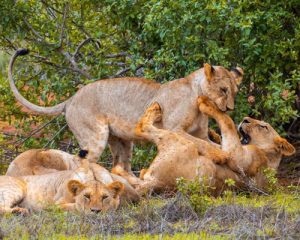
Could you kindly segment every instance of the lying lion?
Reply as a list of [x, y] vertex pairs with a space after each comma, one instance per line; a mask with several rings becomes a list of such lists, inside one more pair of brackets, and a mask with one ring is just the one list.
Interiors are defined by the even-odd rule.
[[120, 203], [120, 196], [125, 186], [120, 182], [116, 181], [107, 185], [95, 180], [93, 172], [88, 167], [80, 167], [75, 170], [61, 171], [44, 175], [36, 176], [10, 177], [12, 176], [0, 176], [0, 213], [28, 213], [29, 210], [41, 210], [54, 204], [64, 210], [72, 211], [95, 212], [106, 211], [112, 209], [117, 209]]
[[[113, 165], [118, 166], [129, 172], [131, 171], [129, 160], [132, 153], [132, 141], [141, 139], [141, 135], [136, 135], [134, 129], [139, 119], [145, 110], [152, 102], [156, 101], [160, 104], [164, 111], [164, 115], [161, 124], [163, 128], [173, 130], [186, 132], [202, 139], [207, 140], [208, 128], [208, 118], [204, 115], [200, 113], [197, 104], [197, 97], [201, 95], [207, 95], [223, 111], [234, 108], [234, 99], [243, 76], [243, 70], [239, 68], [234, 69], [230, 71], [220, 66], [212, 66], [204, 63], [204, 67], [192, 73], [184, 78], [161, 84], [141, 78], [123, 78], [97, 81], [87, 85], [82, 88], [72, 97], [64, 102], [52, 107], [41, 107], [33, 104], [26, 100], [19, 92], [14, 83], [12, 74], [13, 64], [18, 56], [27, 54], [28, 50], [23, 49], [16, 52], [12, 58], [9, 65], [9, 75], [10, 85], [14, 95], [19, 102], [34, 113], [39, 114], [55, 115], [65, 113], [67, 124], [75, 136], [81, 148], [90, 162], [95, 162], [101, 154], [108, 141], [113, 157]], [[202, 151], [201, 147], [198, 151]]]
[[[78, 157], [60, 150], [52, 149], [44, 150], [46, 149], [32, 149], [22, 153], [13, 160], [10, 164], [6, 173], [7, 176], [17, 177], [31, 175], [41, 175], [58, 172], [58, 171], [75, 170], [80, 166], [82, 160]], [[90, 163], [89, 166], [91, 170], [92, 170], [96, 180], [102, 183], [107, 184], [113, 183], [114, 181], [118, 181], [124, 184], [124, 190], [121, 194], [121, 200], [122, 204], [125, 203], [138, 202], [139, 198], [138, 194], [125, 178], [111, 173], [103, 167], [95, 163]]]
[[206, 97], [198, 97], [198, 103], [200, 111], [215, 119], [220, 128], [222, 137], [222, 150], [227, 152], [231, 155], [227, 163], [232, 170], [236, 172], [244, 173], [249, 176], [253, 176], [256, 175], [261, 166], [264, 165], [270, 168], [277, 170], [283, 155], [284, 156], [289, 156], [295, 153], [295, 148], [285, 139], [279, 136], [279, 134], [273, 129], [271, 125], [263, 121], [256, 120], [246, 116], [243, 121], [239, 125], [238, 130], [242, 136], [242, 140], [240, 140], [239, 135], [235, 128], [235, 125], [231, 118], [226, 114], [218, 110], [215, 104]]
[[[181, 177], [192, 180], [196, 179], [209, 181], [209, 185], [215, 187], [214, 194], [220, 194], [225, 186], [225, 180], [229, 178], [235, 180], [237, 188], [243, 186], [243, 176], [248, 176], [252, 177], [256, 175], [263, 166], [271, 167], [276, 169], [281, 159], [282, 155], [289, 155], [293, 154], [294, 150], [293, 146], [284, 139], [280, 137], [272, 127], [264, 122], [246, 118], [240, 125], [240, 130], [244, 136], [251, 140], [251, 144], [245, 145], [241, 145], [239, 137], [234, 124], [230, 117], [226, 114], [220, 111], [205, 97], [201, 97], [197, 100], [201, 111], [215, 118], [221, 129], [222, 135], [222, 150], [226, 151], [230, 154], [230, 158], [226, 161], [217, 163], [206, 157], [201, 156], [197, 150], [198, 148], [195, 143], [188, 138], [184, 134], [158, 128], [153, 124], [162, 120], [161, 108], [158, 103], [154, 103], [148, 108], [138, 124], [136, 128], [136, 134], [140, 135], [156, 144], [158, 148], [158, 153], [148, 169], [141, 172], [142, 183], [137, 187], [137, 191], [142, 194], [150, 190], [158, 191], [165, 190], [174, 190], [176, 186], [176, 180]], [[260, 128], [262, 129], [260, 135], [255, 131]], [[121, 170], [119, 174], [126, 177]]]

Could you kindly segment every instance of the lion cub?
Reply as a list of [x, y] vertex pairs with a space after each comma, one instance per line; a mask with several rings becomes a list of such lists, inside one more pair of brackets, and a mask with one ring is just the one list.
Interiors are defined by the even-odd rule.
[[[54, 173], [59, 171], [72, 170], [76, 170], [80, 166], [81, 162], [81, 158], [75, 155], [70, 154], [60, 150], [52, 149], [32, 149], [22, 153], [15, 158], [10, 164], [6, 173], [7, 176], [17, 177], [31, 175], [42, 175], [50, 173]], [[132, 186], [128, 182], [125, 178], [122, 177], [109, 172], [107, 169], [95, 163], [89, 163], [89, 166], [92, 171], [94, 175], [96, 180], [104, 184], [109, 184], [118, 181], [124, 184], [124, 190], [121, 194], [121, 204], [136, 202], [140, 201], [139, 196]], [[133, 178], [130, 174], [129, 176]]]
[[[240, 123], [237, 131], [233, 121], [227, 114], [222, 112], [217, 109], [216, 105], [204, 96], [198, 97], [198, 103], [200, 111], [215, 119], [219, 126], [221, 131], [222, 139], [221, 145], [223, 151], [230, 153], [230, 158], [227, 162], [228, 166], [235, 172], [244, 173], [249, 176], [253, 176], [257, 174], [260, 168], [264, 166], [275, 169], [277, 169], [281, 160], [282, 156], [289, 156], [295, 153], [295, 148], [285, 139], [279, 136], [279, 135], [271, 126], [271, 125], [263, 121], [256, 120], [246, 116], [243, 121]], [[239, 137], [238, 131], [239, 131], [242, 136], [242, 141]]]
[[[158, 148], [158, 153], [148, 169], [141, 171], [141, 178], [143, 181], [137, 186], [137, 190], [141, 195], [150, 190], [158, 191], [165, 190], [174, 190], [176, 186], [176, 180], [181, 177], [192, 180], [198, 179], [201, 181], [205, 180], [210, 186], [214, 187], [213, 194], [218, 196], [225, 188], [225, 180], [230, 178], [236, 181], [236, 187], [244, 187], [243, 176], [255, 177], [263, 166], [277, 168], [281, 159], [282, 155], [289, 155], [293, 154], [294, 150], [293, 146], [284, 139], [279, 136], [271, 126], [263, 122], [247, 118], [244, 121], [240, 126], [240, 130], [249, 141], [253, 141], [253, 144], [243, 145], [241, 143], [233, 121], [227, 114], [220, 111], [205, 97], [201, 97], [197, 100], [201, 111], [216, 119], [217, 122], [220, 126], [222, 134], [222, 151], [227, 152], [230, 157], [225, 161], [214, 161], [209, 156], [214, 154], [213, 148], [207, 148], [206, 156], [201, 155], [198, 151], [199, 147], [184, 134], [180, 132], [172, 132], [168, 130], [157, 128], [154, 123], [161, 121], [162, 115], [160, 107], [158, 103], [154, 103], [148, 108], [136, 127], [136, 134], [140, 135], [156, 144]], [[267, 130], [257, 134], [254, 128], [262, 128]], [[123, 172], [118, 173], [123, 176]]]
[[107, 185], [95, 180], [93, 172], [87, 167], [82, 166], [75, 170], [63, 171], [37, 176], [26, 176], [20, 177], [0, 176], [0, 213], [28, 213], [30, 209], [34, 211], [44, 209], [53, 204], [64, 210], [72, 211], [93, 212], [97, 213], [102, 211], [106, 211], [112, 209], [117, 209], [120, 202], [120, 196], [125, 186], [120, 182], [116, 181]]

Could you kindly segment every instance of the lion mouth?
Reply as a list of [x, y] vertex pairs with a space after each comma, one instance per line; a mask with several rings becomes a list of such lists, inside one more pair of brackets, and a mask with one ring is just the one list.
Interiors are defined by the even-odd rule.
[[245, 145], [250, 143], [251, 137], [246, 133], [244, 131], [240, 125], [239, 129], [239, 133], [240, 133], [242, 137], [241, 140], [241, 144]]

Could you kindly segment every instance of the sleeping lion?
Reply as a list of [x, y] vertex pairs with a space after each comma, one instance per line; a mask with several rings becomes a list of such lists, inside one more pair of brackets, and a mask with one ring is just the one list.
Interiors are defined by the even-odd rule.
[[120, 196], [125, 186], [120, 182], [116, 181], [110, 184], [104, 184], [96, 180], [92, 171], [85, 164], [74, 170], [60, 171], [38, 176], [26, 176], [20, 177], [0, 176], [0, 214], [7, 213], [20, 213], [27, 214], [29, 210], [36, 211], [44, 209], [52, 205], [56, 205], [63, 210], [71, 211], [92, 212], [96, 213], [113, 209], [117, 209], [120, 203]]

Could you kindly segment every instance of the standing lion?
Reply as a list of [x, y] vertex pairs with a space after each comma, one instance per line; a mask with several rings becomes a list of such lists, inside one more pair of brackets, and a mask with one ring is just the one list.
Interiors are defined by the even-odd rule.
[[18, 56], [28, 54], [28, 50], [23, 49], [16, 51], [9, 64], [9, 76], [10, 86], [17, 100], [24, 106], [36, 114], [56, 115], [64, 113], [69, 127], [77, 139], [82, 150], [81, 155], [85, 155], [89, 161], [95, 162], [101, 154], [108, 143], [112, 152], [114, 165], [130, 172], [130, 159], [132, 155], [132, 141], [142, 139], [133, 132], [139, 119], [150, 104], [155, 101], [159, 103], [165, 113], [160, 127], [170, 130], [185, 132], [202, 139], [208, 140], [208, 117], [199, 112], [197, 104], [197, 97], [204, 94], [215, 103], [221, 111], [233, 110], [234, 106], [234, 99], [243, 76], [243, 70], [239, 68], [230, 71], [221, 66], [212, 66], [208, 64], [185, 77], [162, 84], [142, 78], [121, 78], [96, 81], [85, 86], [69, 99], [53, 107], [43, 107], [30, 103], [20, 94], [15, 85], [12, 73], [14, 62]]

